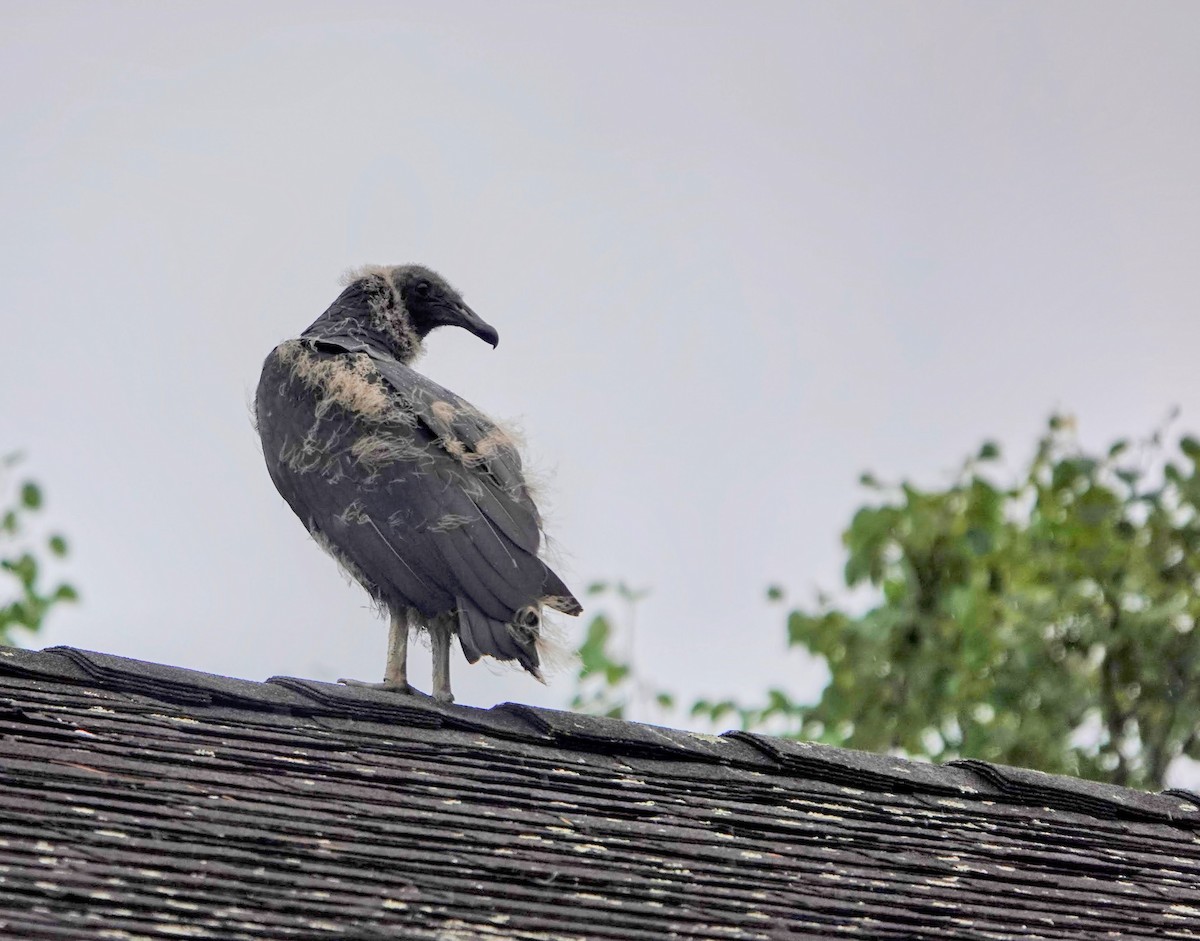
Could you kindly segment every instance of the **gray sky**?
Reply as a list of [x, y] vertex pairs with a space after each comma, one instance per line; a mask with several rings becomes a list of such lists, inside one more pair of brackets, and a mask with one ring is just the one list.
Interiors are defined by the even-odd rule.
[[[381, 674], [385, 632], [271, 488], [247, 406], [265, 353], [309, 324], [336, 295], [342, 270], [366, 262], [423, 261], [446, 275], [503, 336], [496, 352], [461, 330], [436, 334], [422, 370], [493, 414], [520, 419], [547, 484], [548, 517], [570, 583], [620, 576], [655, 591], [638, 612], [640, 669], [686, 695], [750, 692], [778, 682], [816, 694], [823, 673], [783, 647], [782, 611], [761, 600], [771, 581], [801, 601], [839, 581], [840, 531], [864, 496], [855, 483], [861, 470], [938, 482], [984, 437], [998, 437], [1022, 457], [1052, 409], [1076, 413], [1087, 444], [1147, 431], [1178, 403], [1186, 426], [1200, 426], [1197, 301], [1200, 291], [1200, 6], [1193, 3], [436, 3], [9, 3], [0, 6], [0, 190], [4, 364], [0, 374], [0, 451], [20, 447], [49, 494], [47, 518], [73, 539], [70, 567], [85, 603], [56, 615], [39, 644], [63, 643], [250, 678]], [[458, 655], [454, 682], [460, 701], [482, 705], [510, 698], [561, 706], [570, 692], [565, 678], [547, 689], [508, 669], [466, 668]], [[423, 651], [413, 673], [428, 682]]]

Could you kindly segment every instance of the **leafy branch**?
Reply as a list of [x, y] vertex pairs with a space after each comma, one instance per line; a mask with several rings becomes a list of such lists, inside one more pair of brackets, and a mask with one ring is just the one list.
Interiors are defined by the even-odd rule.
[[652, 704], [658, 711], [667, 712], [674, 708], [675, 699], [672, 693], [654, 689], [639, 678], [634, 669], [633, 647], [636, 631], [636, 606], [649, 595], [649, 591], [634, 589], [621, 580], [615, 583], [595, 582], [588, 587], [587, 593], [590, 597], [617, 601], [623, 613], [618, 622], [623, 626], [624, 652], [617, 652], [616, 619], [603, 608], [589, 623], [584, 642], [578, 651], [580, 665], [575, 693], [571, 701], [571, 708], [583, 712], [618, 718], [642, 717]]
[[8, 494], [0, 505], [0, 573], [6, 573], [10, 601], [0, 600], [0, 644], [15, 644], [17, 631], [38, 632], [48, 614], [58, 604], [78, 601], [77, 590], [68, 582], [59, 582], [51, 588], [42, 588], [45, 567], [38, 557], [43, 548], [51, 558], [62, 559], [69, 553], [66, 539], [58, 533], [38, 538], [32, 532], [32, 518], [43, 509], [44, 500], [41, 488], [34, 481], [26, 480], [14, 486], [11, 482], [12, 470], [21, 457], [14, 454], [0, 460], [0, 494]]
[[[1018, 473], [1006, 471], [999, 445], [986, 441], [963, 465], [948, 486], [924, 490], [907, 480], [891, 486], [863, 474], [871, 499], [855, 513], [845, 533], [844, 586], [870, 594], [866, 610], [844, 609], [820, 594], [814, 608], [796, 607], [787, 615], [787, 642], [825, 660], [831, 678], [816, 702], [797, 702], [785, 689], [769, 689], [758, 703], [708, 697], [691, 704], [692, 716], [850, 747], [935, 758], [972, 757], [1143, 787], [1161, 787], [1171, 764], [1181, 756], [1200, 761], [1200, 459], [1200, 439], [1185, 435], [1170, 447], [1165, 426], [1137, 445], [1123, 439], [1095, 454], [1079, 445], [1072, 419], [1055, 416], [1037, 442], [1033, 457]], [[577, 707], [624, 716], [637, 689], [630, 658], [611, 653], [612, 621], [604, 614], [592, 622], [583, 651]], [[782, 602], [782, 589], [771, 588], [767, 597]]]

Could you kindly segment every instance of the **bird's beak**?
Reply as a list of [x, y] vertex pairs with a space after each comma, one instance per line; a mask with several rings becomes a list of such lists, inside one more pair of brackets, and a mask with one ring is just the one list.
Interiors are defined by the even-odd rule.
[[484, 321], [472, 310], [464, 304], [459, 303], [452, 306], [448, 305], [445, 311], [446, 325], [458, 326], [463, 328], [496, 348], [499, 337], [496, 329]]

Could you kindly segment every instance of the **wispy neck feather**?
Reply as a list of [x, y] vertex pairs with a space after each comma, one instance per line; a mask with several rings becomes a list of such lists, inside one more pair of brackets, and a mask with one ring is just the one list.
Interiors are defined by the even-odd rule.
[[333, 303], [303, 334], [307, 337], [354, 337], [385, 349], [401, 362], [411, 364], [423, 351], [423, 344], [410, 322], [402, 301], [387, 275], [382, 272], [372, 272], [351, 283]]

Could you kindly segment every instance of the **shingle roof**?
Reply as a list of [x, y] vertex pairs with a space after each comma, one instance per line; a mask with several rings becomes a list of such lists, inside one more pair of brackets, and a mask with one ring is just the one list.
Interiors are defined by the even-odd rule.
[[287, 939], [291, 938], [736, 939], [857, 937], [986, 939], [1193, 938], [1200, 936], [1200, 797], [1180, 790], [1157, 795], [972, 761], [939, 766], [744, 733], [707, 736], [510, 704], [483, 710], [292, 678], [250, 682], [66, 648], [35, 652], [0, 647], [0, 936], [25, 939]]

